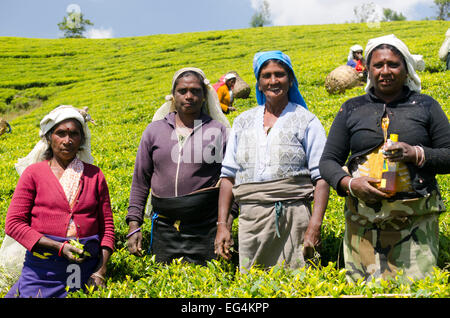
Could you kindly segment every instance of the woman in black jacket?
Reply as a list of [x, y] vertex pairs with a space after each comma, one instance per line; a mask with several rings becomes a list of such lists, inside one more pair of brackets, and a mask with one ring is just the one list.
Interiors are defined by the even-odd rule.
[[[408, 277], [421, 278], [430, 273], [437, 262], [439, 240], [438, 215], [445, 210], [435, 175], [450, 173], [450, 128], [447, 116], [437, 101], [429, 96], [420, 93], [421, 83], [414, 69], [415, 62], [406, 45], [393, 35], [370, 40], [366, 48], [369, 76], [365, 95], [350, 99], [342, 105], [332, 125], [320, 163], [321, 176], [342, 196], [347, 196], [345, 209], [346, 229], [344, 241], [344, 256], [348, 277], [354, 280], [361, 278], [369, 280], [373, 277], [387, 278], [395, 276], [401, 268]], [[382, 190], [383, 181], [380, 177], [384, 158], [397, 163], [397, 193], [388, 193]], [[390, 134], [398, 134], [398, 141], [389, 146], [385, 143]]]

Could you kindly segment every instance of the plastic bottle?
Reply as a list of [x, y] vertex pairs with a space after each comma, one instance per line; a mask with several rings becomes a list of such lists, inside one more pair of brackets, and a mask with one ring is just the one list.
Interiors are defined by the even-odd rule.
[[[391, 162], [387, 159], [384, 159], [381, 179], [380, 186], [380, 190], [387, 193], [392, 195], [396, 193], [396, 183], [398, 166], [398, 162]], [[386, 141], [386, 145], [390, 145], [394, 142], [398, 141], [398, 134], [390, 134], [390, 138]]]

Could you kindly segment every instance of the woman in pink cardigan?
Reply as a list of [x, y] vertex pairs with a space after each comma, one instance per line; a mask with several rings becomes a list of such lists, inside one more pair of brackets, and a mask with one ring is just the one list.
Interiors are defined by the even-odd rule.
[[[41, 139], [28, 156], [19, 160], [16, 169], [21, 174], [7, 213], [5, 228], [5, 233], [23, 245], [26, 249], [25, 259], [21, 275], [16, 284], [11, 288], [6, 297], [65, 297], [67, 293], [88, 285], [104, 285], [106, 265], [114, 246], [114, 227], [108, 188], [102, 170], [91, 164], [93, 160], [90, 154], [90, 133], [86, 123], [90, 118], [86, 111], [81, 111], [69, 106], [63, 105], [50, 112], [40, 123], [40, 135]], [[83, 246], [70, 244], [79, 241]]]

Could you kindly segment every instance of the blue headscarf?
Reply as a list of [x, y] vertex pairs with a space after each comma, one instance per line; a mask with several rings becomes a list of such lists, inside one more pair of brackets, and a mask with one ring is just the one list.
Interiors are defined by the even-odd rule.
[[[260, 52], [256, 53], [253, 60], [253, 64], [254, 74], [258, 82], [258, 80], [261, 66], [268, 60], [275, 59], [281, 61], [289, 67], [292, 72], [294, 78], [293, 80], [293, 84], [288, 92], [288, 97], [289, 101], [300, 105], [307, 109], [307, 106], [298, 88], [298, 82], [295, 76], [293, 68], [289, 56], [285, 54], [280, 51], [269, 51], [265, 52]], [[256, 94], [257, 101], [259, 105], [265, 105], [265, 96], [259, 88], [257, 81], [255, 90]]]

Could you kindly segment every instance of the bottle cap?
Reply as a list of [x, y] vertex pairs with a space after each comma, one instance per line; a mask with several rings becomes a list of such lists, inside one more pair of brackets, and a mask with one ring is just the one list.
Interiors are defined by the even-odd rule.
[[398, 134], [390, 134], [390, 140], [393, 142], [398, 142]]

